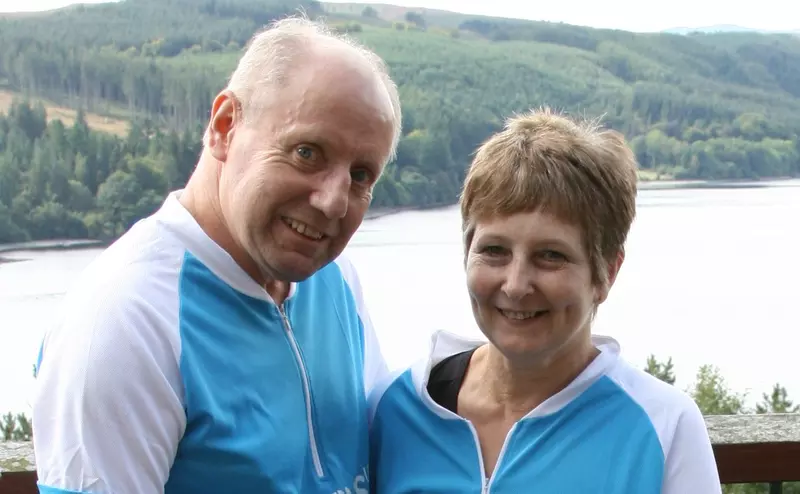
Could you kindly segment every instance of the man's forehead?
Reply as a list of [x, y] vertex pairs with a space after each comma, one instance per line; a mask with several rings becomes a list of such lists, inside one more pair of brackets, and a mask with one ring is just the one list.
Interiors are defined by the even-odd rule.
[[327, 48], [323, 47], [304, 54], [293, 61], [284, 83], [269, 97], [272, 103], [265, 116], [272, 135], [283, 141], [285, 145], [295, 145], [301, 142], [314, 143], [332, 151], [346, 152], [360, 160], [383, 164], [391, 152], [395, 126], [393, 105], [386, 86], [376, 71], [361, 57], [339, 47]]
[[386, 86], [375, 66], [356, 50], [343, 42], [337, 41], [310, 48], [304, 55], [293, 62], [296, 66], [287, 80], [287, 87], [300, 89], [306, 99], [313, 95], [320, 96], [330, 96], [329, 101], [336, 101], [337, 97], [347, 99], [360, 96], [365, 99], [372, 98], [376, 107], [387, 111], [391, 119], [393, 114], [393, 105]]

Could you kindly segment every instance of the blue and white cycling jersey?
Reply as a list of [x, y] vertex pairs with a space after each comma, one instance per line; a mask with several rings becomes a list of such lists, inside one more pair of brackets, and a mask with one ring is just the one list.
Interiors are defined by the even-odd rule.
[[37, 390], [33, 413], [34, 441], [40, 492], [48, 494], [83, 493], [145, 494], [264, 493], [368, 493], [368, 391], [385, 370], [353, 267], [341, 257], [304, 281], [293, 285], [282, 311], [224, 250], [210, 239], [177, 200], [179, 192], [171, 194], [156, 214], [143, 220], [100, 255], [65, 297], [61, 322], [46, 333], [37, 367]]
[[551, 494], [720, 494], [721, 489], [716, 465], [703, 417], [693, 400], [681, 391], [626, 363], [619, 356], [619, 345], [609, 337], [593, 337], [594, 344], [602, 352], [571, 384], [533, 410], [513, 426], [506, 438], [493, 473], [486, 477], [477, 433], [471, 423], [438, 404], [428, 392], [429, 377], [434, 366], [446, 358], [475, 348], [484, 342], [465, 340], [444, 332], [434, 334], [432, 351], [428, 357], [376, 386], [370, 400], [372, 418], [370, 470], [373, 492], [379, 494], [427, 493], [494, 494], [542, 493]]

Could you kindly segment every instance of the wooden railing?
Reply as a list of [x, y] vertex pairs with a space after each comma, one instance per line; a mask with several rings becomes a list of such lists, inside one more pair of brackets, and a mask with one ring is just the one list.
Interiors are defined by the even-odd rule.
[[[770, 483], [770, 494], [780, 494], [783, 482], [800, 480], [800, 414], [766, 414], [752, 415], [707, 416], [706, 423], [713, 445], [722, 484], [747, 483]], [[0, 443], [0, 494], [37, 494], [34, 457], [31, 443]]]
[[20, 443], [6, 442], [0, 442], [0, 494], [38, 494], [33, 451], [31, 442]]
[[707, 416], [706, 422], [713, 445], [721, 480], [724, 484], [745, 483], [770, 483], [770, 494], [781, 494], [782, 484], [789, 481], [800, 481], [800, 414], [765, 414], [754, 415]]

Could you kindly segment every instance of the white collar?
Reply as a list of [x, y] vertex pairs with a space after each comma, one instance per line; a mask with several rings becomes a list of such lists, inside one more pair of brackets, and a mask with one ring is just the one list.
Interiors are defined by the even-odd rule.
[[[427, 387], [430, 373], [434, 366], [446, 358], [453, 355], [476, 348], [486, 343], [486, 340], [465, 338], [446, 331], [435, 331], [431, 338], [430, 349], [428, 356], [414, 364], [411, 369], [413, 383], [417, 394], [429, 409], [441, 417], [447, 419], [461, 419], [461, 417], [439, 405], [428, 394]], [[592, 335], [592, 342], [601, 352], [568, 386], [542, 403], [526, 415], [523, 419], [548, 415], [558, 411], [570, 403], [584, 392], [610, 369], [618, 361], [620, 350], [620, 344], [611, 337], [599, 335]]]
[[[266, 290], [252, 279], [230, 255], [230, 254], [210, 238], [200, 226], [192, 215], [179, 201], [183, 188], [172, 192], [167, 196], [160, 209], [153, 215], [153, 219], [175, 235], [188, 251], [217, 276], [231, 287], [251, 297], [268, 301], [274, 303]], [[295, 283], [291, 283], [288, 299], [294, 295], [297, 288]]]

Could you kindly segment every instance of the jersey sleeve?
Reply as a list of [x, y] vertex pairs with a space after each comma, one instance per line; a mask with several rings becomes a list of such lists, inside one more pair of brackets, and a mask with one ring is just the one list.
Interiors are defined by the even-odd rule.
[[346, 258], [340, 256], [338, 263], [354, 297], [359, 318], [363, 327], [364, 361], [364, 367], [363, 371], [365, 394], [368, 398], [373, 388], [390, 373], [386, 362], [364, 299], [360, 280], [354, 265]]
[[363, 308], [361, 313], [362, 321], [364, 327], [365, 349], [365, 357], [364, 380], [365, 392], [368, 397], [371, 392], [377, 383], [381, 382], [389, 373], [388, 367], [382, 352], [381, 347], [373, 327], [366, 308]]
[[721, 494], [722, 490], [715, 458], [703, 416], [695, 403], [691, 402], [690, 406], [681, 416], [678, 421], [669, 453], [666, 459], [664, 481], [662, 494], [683, 494], [691, 492], [707, 494]]
[[40, 352], [33, 409], [34, 444], [40, 492], [48, 494], [85, 493], [139, 494], [163, 492], [185, 426], [180, 375], [178, 363], [177, 298], [163, 280], [153, 279], [146, 273], [138, 273], [96, 286], [81, 288], [65, 297], [65, 311], [58, 324], [46, 335]]

